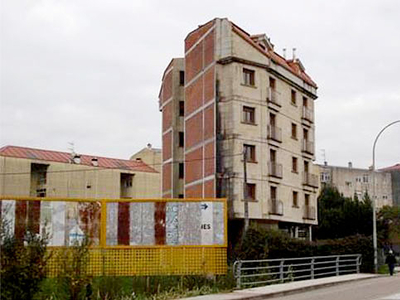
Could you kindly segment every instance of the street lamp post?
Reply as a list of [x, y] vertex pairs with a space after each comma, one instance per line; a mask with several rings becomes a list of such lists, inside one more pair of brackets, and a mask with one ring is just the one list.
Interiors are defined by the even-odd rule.
[[372, 175], [373, 193], [372, 197], [373, 215], [373, 237], [374, 259], [374, 264], [375, 272], [376, 274], [378, 270], [378, 266], [377, 245], [377, 235], [376, 214], [376, 210], [375, 179], [375, 149], [378, 139], [385, 129], [397, 123], [400, 123], [400, 120], [395, 120], [397, 121], [392, 122], [384, 127], [378, 134], [375, 139], [373, 146], [372, 157]]

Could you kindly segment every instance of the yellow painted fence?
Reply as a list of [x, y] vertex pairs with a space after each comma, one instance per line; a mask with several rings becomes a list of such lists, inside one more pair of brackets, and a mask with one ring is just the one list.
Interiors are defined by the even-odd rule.
[[227, 274], [227, 199], [87, 199], [8, 197], [1, 196], [1, 218], [8, 223], [15, 236], [22, 238], [25, 231], [28, 226], [39, 234], [49, 234], [48, 248], [51, 255], [47, 265], [48, 276], [55, 276], [61, 272], [68, 250], [85, 235], [91, 242], [87, 267], [89, 274], [96, 276], [127, 276]]

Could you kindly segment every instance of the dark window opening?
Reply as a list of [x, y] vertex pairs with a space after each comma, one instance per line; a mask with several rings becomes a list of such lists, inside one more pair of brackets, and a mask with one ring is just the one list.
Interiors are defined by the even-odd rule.
[[179, 101], [179, 116], [184, 116], [184, 101]]
[[184, 85], [185, 81], [185, 76], [184, 71], [180, 71], [179, 74], [179, 83], [182, 87]]
[[179, 179], [183, 179], [184, 177], [184, 163], [179, 163], [179, 173], [178, 175]]
[[179, 147], [184, 147], [184, 132], [179, 132]]

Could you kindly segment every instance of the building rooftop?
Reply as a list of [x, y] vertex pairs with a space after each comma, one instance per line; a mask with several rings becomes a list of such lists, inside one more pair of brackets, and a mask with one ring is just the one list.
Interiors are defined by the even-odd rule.
[[398, 171], [396, 170], [400, 171], [400, 163], [398, 163], [390, 167], [387, 167], [379, 170], [383, 171]]
[[[9, 157], [29, 159], [48, 161], [71, 164], [73, 163], [73, 153], [39, 149], [8, 145], [0, 148], [0, 156]], [[81, 158], [79, 164], [82, 165], [94, 167], [114, 169], [120, 169], [141, 172], [158, 173], [157, 171], [142, 161], [110, 158], [102, 157], [91, 155], [77, 155]], [[98, 161], [94, 164], [92, 161]]]
[[[271, 47], [263, 47], [260, 42], [262, 37], [267, 36], [264, 34], [259, 34], [251, 35], [241, 28], [232, 22], [230, 22], [234, 31], [238, 34], [246, 41], [266, 56], [277, 64], [281, 66], [303, 80], [312, 87], [317, 88], [317, 85], [305, 71], [304, 67], [300, 60], [296, 58], [288, 60], [277, 53], [273, 50], [273, 46], [267, 38], [267, 43]], [[200, 35], [202, 34], [211, 27], [217, 18], [216, 18], [200, 26], [188, 34], [185, 40], [189, 39], [193, 35]]]

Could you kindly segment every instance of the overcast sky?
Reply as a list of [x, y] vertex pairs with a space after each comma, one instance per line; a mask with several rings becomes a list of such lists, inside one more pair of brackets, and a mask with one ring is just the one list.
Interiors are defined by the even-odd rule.
[[[308, 73], [319, 86], [319, 97], [316, 101], [316, 144], [317, 162], [322, 162], [324, 149], [328, 163], [334, 165], [345, 165], [351, 160], [354, 167], [368, 167], [372, 160], [372, 144], [377, 133], [387, 124], [400, 118], [400, 0], [358, 1], [339, 0], [331, 1], [159, 1], [131, 0], [127, 1], [41, 0], [1, 0], [1, 59], [0, 146], [14, 145], [64, 151], [68, 151], [69, 142], [73, 142], [77, 153], [122, 158], [128, 158], [149, 143], [161, 148], [160, 115], [158, 108], [158, 96], [162, 73], [172, 57], [183, 57], [183, 42], [187, 33], [215, 17], [226, 17], [251, 34], [266, 33], [274, 44], [277, 52], [282, 54], [282, 48], [297, 48], [297, 55], [302, 61]], [[400, 162], [400, 124], [395, 124], [384, 132], [377, 145], [377, 167], [386, 167]]]

